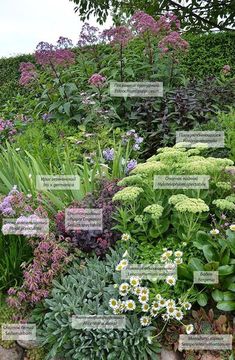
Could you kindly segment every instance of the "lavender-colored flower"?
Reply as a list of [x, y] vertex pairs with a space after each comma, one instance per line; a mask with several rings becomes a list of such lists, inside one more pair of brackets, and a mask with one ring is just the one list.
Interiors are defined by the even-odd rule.
[[89, 23], [84, 23], [84, 24], [80, 33], [79, 40], [77, 44], [80, 47], [97, 44], [99, 41], [100, 34], [98, 28], [93, 26], [90, 26]]
[[57, 48], [63, 49], [67, 49], [73, 47], [73, 44], [71, 39], [64, 37], [60, 36], [57, 42]]
[[106, 81], [106, 77], [105, 77], [100, 74], [95, 73], [95, 74], [92, 75], [88, 81], [89, 84], [97, 87], [102, 87]]
[[106, 161], [112, 161], [114, 159], [115, 151], [113, 148], [108, 148], [104, 150], [103, 151], [103, 156]]
[[133, 146], [133, 150], [137, 151], [141, 149], [140, 148], [139, 144], [135, 143]]
[[117, 44], [123, 47], [125, 47], [128, 43], [133, 37], [132, 31], [127, 27], [125, 26], [120, 26], [116, 27], [113, 27], [107, 30], [104, 30], [102, 34], [102, 38], [105, 40], [107, 39], [111, 45], [115, 45]]
[[138, 135], [135, 139], [136, 144], [141, 144], [143, 141], [143, 137], [140, 137]]
[[60, 37], [60, 38], [57, 43], [57, 46], [55, 46], [46, 42], [41, 42], [37, 45], [35, 55], [35, 57], [37, 64], [44, 66], [57, 66], [66, 67], [71, 65], [75, 63], [75, 55], [72, 51], [67, 48], [63, 48], [62, 45], [67, 47], [70, 40], [65, 38]]
[[131, 160], [127, 162], [127, 163], [125, 172], [128, 173], [132, 170], [137, 166], [137, 161], [134, 159]]
[[50, 113], [46, 113], [42, 115], [42, 119], [45, 121], [49, 122], [51, 118], [51, 114]]

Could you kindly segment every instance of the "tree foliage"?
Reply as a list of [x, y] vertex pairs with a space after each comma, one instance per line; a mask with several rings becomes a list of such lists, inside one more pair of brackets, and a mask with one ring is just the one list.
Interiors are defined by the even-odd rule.
[[78, 12], [83, 21], [89, 19], [90, 15], [94, 15], [100, 24], [102, 24], [106, 21], [107, 17], [111, 10], [116, 21], [121, 14], [132, 15], [137, 10], [142, 10], [155, 17], [160, 15], [167, 11], [172, 11], [179, 17], [182, 23], [182, 28], [196, 32], [208, 31], [213, 29], [222, 30], [234, 30], [235, 6], [235, 1], [233, 0], [180, 0], [126, 0], [122, 1], [116, 0], [69, 0], [76, 3], [75, 12]]

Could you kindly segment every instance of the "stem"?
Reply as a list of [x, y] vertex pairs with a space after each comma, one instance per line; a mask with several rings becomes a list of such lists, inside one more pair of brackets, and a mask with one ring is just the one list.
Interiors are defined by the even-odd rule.
[[165, 328], [168, 323], [168, 320], [164, 325], [161, 331], [156, 335], [151, 338], [154, 338], [160, 336], [162, 332], [163, 332]]
[[124, 80], [124, 69], [123, 54], [123, 47], [121, 43], [120, 46], [120, 74], [121, 82], [125, 81]]

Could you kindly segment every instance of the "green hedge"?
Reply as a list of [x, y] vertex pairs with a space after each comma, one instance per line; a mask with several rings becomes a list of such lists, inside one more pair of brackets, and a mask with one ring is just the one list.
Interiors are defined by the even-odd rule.
[[[181, 64], [182, 71], [186, 77], [195, 78], [202, 78], [211, 75], [218, 75], [225, 64], [229, 64], [234, 72], [235, 66], [235, 32], [223, 32], [219, 33], [215, 33], [196, 35], [189, 34], [185, 36], [186, 40], [190, 42], [190, 49], [188, 55], [183, 58]], [[22, 55], [20, 56], [0, 59], [0, 105], [10, 99], [16, 96], [17, 93], [24, 94], [25, 90], [20, 87], [18, 82], [19, 80], [19, 66], [21, 62], [33, 61], [33, 55]]]
[[188, 55], [182, 59], [182, 69], [186, 76], [192, 78], [202, 78], [206, 76], [214, 75], [218, 75], [224, 65], [230, 65], [234, 74], [235, 72], [235, 32], [222, 32], [218, 33], [212, 33], [208, 34], [196, 35], [189, 34], [184, 37], [190, 44], [190, 49]]

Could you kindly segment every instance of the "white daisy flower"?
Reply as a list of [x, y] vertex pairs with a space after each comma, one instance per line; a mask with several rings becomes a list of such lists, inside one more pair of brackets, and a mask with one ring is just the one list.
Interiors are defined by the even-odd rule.
[[159, 304], [159, 302], [154, 301], [152, 304], [152, 308], [156, 310], [159, 310], [161, 308]]
[[132, 300], [128, 300], [125, 302], [125, 306], [126, 310], [131, 311], [133, 311], [136, 307], [136, 305], [134, 301]]
[[140, 278], [136, 276], [132, 276], [130, 279], [130, 284], [134, 287], [139, 286], [140, 282]]
[[176, 258], [174, 261], [175, 264], [178, 265], [182, 264], [183, 261], [182, 258]]
[[126, 241], [130, 240], [130, 235], [126, 233], [125, 233], [123, 234], [122, 235], [121, 240]]
[[166, 283], [171, 286], [174, 286], [176, 283], [176, 279], [172, 276], [167, 276], [166, 279]]
[[130, 288], [129, 284], [127, 283], [122, 283], [119, 287], [119, 292], [123, 292], [128, 293], [128, 292]]
[[194, 326], [191, 324], [185, 326], [186, 330], [187, 335], [188, 334], [191, 334], [193, 331], [194, 330]]
[[173, 252], [174, 251], [168, 250], [164, 253], [168, 258], [172, 256]]
[[157, 300], [161, 300], [162, 298], [163, 297], [159, 294], [158, 293], [155, 297]]
[[149, 296], [145, 294], [140, 294], [138, 298], [139, 302], [142, 304], [148, 302], [149, 298]]
[[111, 298], [109, 301], [109, 306], [114, 309], [116, 309], [118, 306], [118, 302], [115, 298]]
[[141, 292], [139, 292], [143, 295], [149, 295], [149, 289], [145, 287], [141, 287], [140, 290], [141, 288]]
[[148, 316], [144, 316], [140, 318], [140, 322], [142, 326], [146, 326], [150, 325], [151, 321], [151, 318]]
[[168, 299], [166, 302], [166, 306], [169, 307], [175, 307], [175, 301], [172, 299]]
[[169, 306], [168, 308], [167, 306], [167, 314], [170, 316], [174, 316], [175, 312], [175, 307], [173, 307]]
[[133, 289], [133, 293], [136, 295], [140, 295], [141, 293], [141, 287], [138, 286]]
[[210, 232], [211, 235], [218, 235], [220, 231], [217, 229], [212, 229]]
[[161, 254], [161, 259], [160, 257], [161, 262], [165, 262], [169, 259], [168, 258], [167, 256], [163, 254], [162, 256]]
[[126, 259], [122, 259], [120, 262], [120, 263], [124, 270], [128, 265], [128, 260]]
[[183, 319], [183, 312], [180, 310], [176, 309], [174, 313], [174, 315], [175, 319], [180, 321], [181, 320]]
[[159, 311], [157, 309], [153, 308], [151, 308], [150, 313], [150, 314], [152, 317], [156, 317], [159, 313]]
[[116, 271], [120, 271], [124, 268], [123, 267], [120, 262], [116, 267], [116, 269], [115, 267]]
[[162, 299], [159, 300], [158, 303], [161, 308], [166, 306], [166, 300], [162, 298]]
[[183, 302], [182, 305], [185, 310], [190, 310], [192, 306], [192, 304], [188, 302]]
[[168, 321], [169, 319], [169, 315], [168, 314], [164, 314], [163, 313], [162, 318], [164, 321]]
[[120, 313], [120, 312], [119, 308], [115, 308], [114, 310], [113, 308], [113, 314], [115, 315], [119, 315]]
[[174, 252], [174, 256], [178, 258], [181, 258], [183, 256], [183, 252], [178, 250]]
[[150, 307], [149, 308], [149, 304], [145, 303], [143, 304], [142, 305], [142, 311], [144, 312], [148, 312]]

